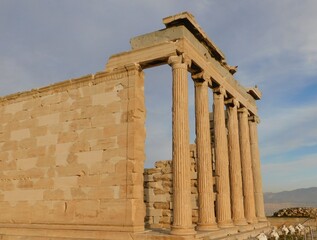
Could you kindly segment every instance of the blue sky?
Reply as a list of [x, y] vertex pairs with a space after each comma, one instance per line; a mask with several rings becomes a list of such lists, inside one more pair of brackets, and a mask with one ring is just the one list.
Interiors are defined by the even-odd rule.
[[[230, 65], [239, 65], [238, 71], [234, 76], [245, 86], [259, 85], [264, 97], [258, 103], [261, 122], [259, 129], [264, 191], [277, 191], [316, 186], [317, 178], [317, 109], [316, 105], [317, 99], [317, 1], [313, 0], [245, 0], [241, 1], [229, 0], [208, 0], [190, 1], [162, 0], [158, 1], [142, 0], [63, 0], [0, 0], [0, 96], [39, 87], [103, 70], [108, 58], [113, 54], [129, 50], [129, 41], [131, 37], [164, 28], [161, 18], [184, 11], [190, 11], [207, 34], [225, 54]], [[145, 71], [146, 77], [145, 86], [147, 110], [147, 157], [146, 166], [152, 166], [155, 160], [171, 159], [171, 72], [168, 65]], [[190, 79], [191, 140], [195, 139], [193, 125], [193, 85]]]

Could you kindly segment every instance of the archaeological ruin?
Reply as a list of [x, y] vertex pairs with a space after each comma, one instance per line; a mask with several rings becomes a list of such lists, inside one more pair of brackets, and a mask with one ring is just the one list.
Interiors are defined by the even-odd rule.
[[[132, 38], [131, 50], [111, 56], [104, 70], [97, 73], [0, 98], [0, 240], [25, 239], [35, 240], [46, 239], [103, 239], [112, 240], [225, 239], [246, 239], [268, 230], [269, 226], [264, 211], [257, 126], [259, 120], [256, 103], [261, 97], [258, 87], [246, 88], [240, 85], [233, 76], [237, 69], [227, 63], [224, 55], [200, 27], [190, 13], [185, 12], [163, 19], [164, 29]], [[155, 67], [167, 63], [171, 68], [172, 94], [172, 160], [157, 162], [153, 169], [144, 169], [146, 132], [145, 125], [146, 115], [144, 91], [144, 69]], [[195, 89], [195, 117], [196, 141], [190, 145], [189, 136], [188, 90], [188, 71], [191, 75]], [[209, 106], [208, 92], [212, 94], [213, 107]]]

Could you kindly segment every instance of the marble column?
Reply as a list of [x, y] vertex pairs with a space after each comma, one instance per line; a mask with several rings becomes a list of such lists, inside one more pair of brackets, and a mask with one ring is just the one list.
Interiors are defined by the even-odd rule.
[[247, 225], [244, 213], [243, 191], [242, 184], [241, 165], [240, 154], [238, 117], [237, 108], [239, 107], [239, 103], [236, 99], [231, 99], [227, 106], [228, 106], [228, 127], [229, 159], [230, 185], [231, 193], [232, 218], [235, 225]]
[[172, 144], [173, 180], [173, 221], [171, 234], [178, 235], [189, 235], [195, 233], [192, 222], [191, 190], [190, 158], [189, 141], [189, 124], [188, 101], [188, 86], [187, 71], [188, 63], [185, 63], [183, 56], [171, 56], [168, 60], [168, 64], [171, 65], [173, 78], [172, 87], [172, 136]]
[[240, 152], [242, 167], [243, 192], [244, 194], [244, 203], [245, 217], [248, 223], [256, 223], [257, 221], [255, 210], [254, 188], [253, 179], [250, 143], [249, 127], [248, 122], [248, 110], [243, 107], [238, 110], [239, 127], [240, 141]]
[[263, 195], [262, 186], [262, 178], [261, 173], [260, 158], [258, 142], [258, 138], [257, 125], [259, 123], [259, 119], [257, 116], [253, 116], [249, 118], [250, 139], [251, 153], [252, 162], [253, 176], [254, 185], [255, 203], [256, 215], [259, 221], [267, 221], [265, 214]]
[[208, 85], [207, 78], [205, 81], [203, 78], [203, 72], [192, 76], [195, 81], [195, 108], [196, 130], [197, 166], [198, 198], [198, 221], [197, 230], [203, 231], [207, 231], [214, 230], [218, 229], [215, 219], [214, 205], [214, 201], [212, 167], [212, 162], [211, 147], [209, 118], [208, 95]]
[[213, 94], [214, 106], [214, 139], [215, 143], [216, 173], [216, 185], [217, 189], [216, 212], [218, 226], [224, 228], [233, 226], [231, 218], [230, 190], [229, 175], [228, 143], [227, 136], [227, 132], [225, 122], [224, 99], [226, 92], [222, 87], [218, 87], [220, 88], [215, 89]]

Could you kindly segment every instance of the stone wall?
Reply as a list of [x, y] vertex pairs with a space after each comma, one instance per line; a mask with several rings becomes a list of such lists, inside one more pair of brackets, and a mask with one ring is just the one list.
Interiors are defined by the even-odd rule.
[[26, 224], [74, 225], [102, 225], [104, 229], [134, 231], [143, 229], [145, 210], [143, 200], [143, 183], [145, 130], [144, 126], [145, 112], [143, 88], [143, 74], [137, 66], [132, 65], [109, 73], [103, 72], [67, 81], [42, 88], [0, 98], [0, 223], [13, 225]]
[[[145, 226], [149, 228], [170, 228], [172, 221], [172, 208], [173, 210], [172, 201], [172, 160], [166, 160], [164, 161], [159, 161], [155, 163], [155, 168], [145, 169], [144, 176], [144, 200], [146, 204], [146, 209]], [[196, 147], [193, 143], [190, 147], [191, 165], [191, 185], [192, 207], [192, 218], [193, 224], [197, 224], [198, 218], [198, 197], [197, 186], [196, 151]]]

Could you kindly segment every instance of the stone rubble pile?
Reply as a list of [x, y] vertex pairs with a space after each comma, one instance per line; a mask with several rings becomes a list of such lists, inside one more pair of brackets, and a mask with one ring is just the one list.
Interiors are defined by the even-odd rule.
[[[145, 224], [147, 228], [170, 228], [172, 221], [172, 160], [166, 160], [164, 161], [159, 161], [155, 163], [155, 168], [145, 169], [144, 176], [144, 196], [147, 212], [146, 210]], [[195, 225], [198, 220], [198, 207], [197, 202], [198, 200], [197, 183], [196, 154], [196, 150], [195, 145], [192, 144], [190, 147], [191, 165], [191, 182], [192, 212], [192, 220]]]
[[273, 214], [274, 217], [313, 217], [311, 218], [317, 217], [317, 208], [301, 207], [298, 207], [294, 208], [285, 208], [281, 209]]

